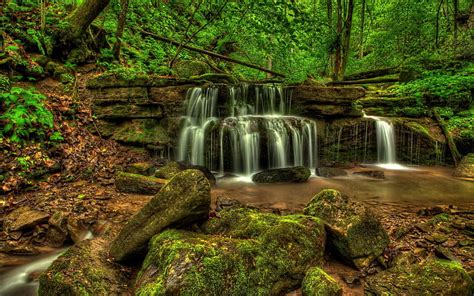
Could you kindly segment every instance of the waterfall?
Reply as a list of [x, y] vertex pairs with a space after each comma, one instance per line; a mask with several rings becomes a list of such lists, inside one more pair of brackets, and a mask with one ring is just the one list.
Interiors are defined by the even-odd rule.
[[397, 163], [396, 162], [396, 153], [395, 134], [393, 125], [387, 118], [374, 116], [369, 116], [364, 113], [363, 114], [365, 118], [370, 118], [375, 120], [376, 134], [377, 148], [378, 166], [389, 169], [405, 169], [405, 167]]
[[[186, 113], [184, 117], [178, 144], [177, 160], [186, 160], [198, 165], [207, 165], [212, 170], [219, 170], [220, 174], [229, 172], [248, 176], [262, 169], [292, 166], [306, 166], [312, 168], [316, 167], [317, 157], [317, 127], [314, 121], [299, 117], [289, 115], [291, 107], [291, 92], [279, 85], [250, 85], [243, 84], [227, 87], [227, 98], [224, 103], [219, 96], [217, 87], [201, 88], [197, 87], [189, 90], [185, 101]], [[219, 126], [217, 139], [218, 143], [210, 145], [211, 130]], [[215, 158], [217, 167], [210, 160]], [[223, 116], [217, 117], [217, 109]], [[219, 155], [213, 155], [213, 151], [218, 151]]]

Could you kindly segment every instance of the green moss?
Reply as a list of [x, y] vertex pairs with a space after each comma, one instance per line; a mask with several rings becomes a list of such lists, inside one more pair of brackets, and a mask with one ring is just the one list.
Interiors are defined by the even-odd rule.
[[136, 144], [145, 145], [149, 144], [154, 145], [165, 145], [169, 143], [170, 139], [166, 131], [156, 120], [148, 119], [137, 119], [125, 123], [115, 130], [113, 134], [112, 139], [122, 143], [131, 144]]
[[179, 164], [175, 162], [169, 162], [164, 166], [156, 170], [155, 175], [155, 177], [160, 178], [166, 179], [170, 179], [181, 171]]
[[303, 281], [302, 285], [302, 289], [303, 295], [312, 296], [331, 296], [342, 295], [342, 287], [330, 276], [320, 268], [315, 267], [310, 269], [307, 273]]
[[[162, 295], [179, 290], [180, 295], [274, 295], [298, 287], [304, 275], [309, 268], [322, 262], [325, 239], [324, 227], [318, 219], [302, 215], [294, 215], [281, 217], [273, 214], [265, 214], [249, 209], [229, 209], [219, 212], [220, 217], [211, 219], [202, 226], [203, 234], [174, 230], [168, 230], [154, 237], [150, 242], [149, 251], [137, 279], [138, 290], [136, 295], [148, 295], [152, 290], [154, 295]], [[158, 275], [153, 277], [147, 275], [153, 271]]]
[[430, 132], [426, 127], [422, 125], [417, 122], [409, 122], [405, 124], [405, 125], [414, 132], [423, 135], [428, 138], [434, 140], [435, 140], [433, 136], [432, 136]]

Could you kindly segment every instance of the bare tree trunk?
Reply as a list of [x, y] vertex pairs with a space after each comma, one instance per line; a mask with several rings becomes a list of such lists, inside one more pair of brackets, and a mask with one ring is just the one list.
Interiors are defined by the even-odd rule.
[[81, 38], [86, 31], [89, 26], [93, 21], [108, 5], [110, 0], [85, 0], [82, 4], [77, 7], [66, 19], [68, 23], [68, 27], [63, 31], [64, 38], [64, 42], [73, 42]]
[[331, 76], [333, 72], [333, 63], [334, 59], [333, 44], [332, 38], [333, 40], [333, 21], [332, 17], [333, 13], [333, 8], [332, 1], [334, 0], [327, 0], [327, 14], [328, 34], [327, 38], [331, 43], [328, 49], [328, 67], [327, 73], [328, 71], [329, 76]]
[[361, 20], [360, 29], [359, 48], [359, 58], [362, 59], [363, 57], [363, 52], [364, 46], [363, 48], [364, 42], [364, 34], [365, 16], [365, 12], [366, 0], [362, 0], [361, 9]]
[[334, 69], [333, 76], [333, 80], [340, 80], [340, 76], [342, 63], [342, 12], [342, 5], [341, 0], [337, 0], [337, 26], [336, 31], [335, 50]]
[[342, 50], [343, 54], [341, 70], [340, 77], [342, 78], [344, 75], [346, 67], [348, 62], [350, 49], [350, 43], [352, 27], [352, 23], [354, 6], [354, 0], [349, 0], [348, 5], [347, 16], [345, 24], [344, 36], [343, 41], [343, 48]]
[[116, 40], [114, 44], [113, 51], [114, 58], [117, 60], [121, 60], [120, 59], [121, 41], [126, 21], [126, 17], [128, 9], [129, 4], [129, 0], [121, 0], [120, 6], [121, 8], [119, 15], [118, 25], [116, 33]]
[[439, 24], [440, 14], [443, 2], [444, 2], [444, 0], [440, 0], [437, 12], [436, 22], [435, 41], [436, 48], [438, 48], [439, 44]]

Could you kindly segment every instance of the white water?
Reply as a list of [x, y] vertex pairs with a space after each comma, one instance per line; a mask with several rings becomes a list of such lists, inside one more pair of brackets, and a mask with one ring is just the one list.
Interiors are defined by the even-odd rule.
[[[40, 258], [29, 263], [16, 267], [2, 275], [0, 275], [0, 296], [36, 295], [39, 283], [35, 280], [30, 279], [31, 274], [45, 271], [52, 263], [55, 260], [68, 249], [65, 248], [44, 256], [40, 256]], [[91, 232], [87, 230], [84, 234], [81, 240], [91, 239], [93, 236]]]
[[376, 165], [380, 167], [385, 169], [398, 170], [404, 170], [408, 169], [408, 168], [396, 162], [396, 149], [395, 134], [393, 124], [387, 118], [374, 116], [367, 116], [363, 111], [364, 118], [369, 118], [375, 120], [376, 129], [377, 149], [378, 162]]
[[[256, 85], [251, 89], [247, 84], [228, 87], [229, 98], [227, 102], [218, 102], [217, 88], [194, 88], [189, 91], [186, 101], [186, 113], [178, 144], [178, 160], [186, 160], [199, 165], [206, 165], [212, 170], [218, 170], [222, 176], [226, 172], [248, 176], [264, 168], [274, 168], [292, 166], [306, 166], [312, 168], [316, 167], [317, 157], [317, 130], [315, 122], [304, 118], [293, 116], [288, 116], [291, 106], [291, 94], [281, 86], [267, 85]], [[217, 109], [225, 115], [220, 120], [217, 116]], [[218, 156], [219, 160], [214, 168], [212, 159]], [[219, 151], [219, 155], [214, 155], [213, 150]], [[217, 130], [213, 129], [217, 124], [221, 127]], [[212, 143], [214, 137], [219, 143]], [[211, 144], [218, 144], [218, 150]], [[213, 132], [217, 132], [218, 136], [212, 136]]]

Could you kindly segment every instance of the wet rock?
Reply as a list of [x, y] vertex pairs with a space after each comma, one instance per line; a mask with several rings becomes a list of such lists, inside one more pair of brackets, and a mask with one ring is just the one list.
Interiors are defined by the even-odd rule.
[[245, 207], [245, 205], [239, 201], [237, 200], [222, 196], [218, 196], [217, 198], [216, 205], [216, 211], [220, 211], [225, 209], [234, 208], [241, 208]]
[[311, 174], [310, 170], [308, 168], [300, 166], [296, 166], [298, 167], [279, 168], [262, 171], [252, 176], [252, 181], [258, 183], [278, 183], [282, 182], [299, 183], [306, 182]]
[[470, 153], [465, 156], [462, 159], [455, 171], [453, 175], [456, 177], [469, 178], [474, 178], [474, 153]]
[[354, 172], [353, 175], [358, 175], [367, 177], [377, 179], [385, 179], [385, 176], [383, 171], [379, 170], [370, 170], [368, 171], [364, 171]]
[[158, 193], [167, 181], [166, 180], [153, 177], [143, 176], [143, 175], [121, 172], [119, 172], [115, 179], [115, 185], [118, 191], [129, 193], [143, 194], [148, 195], [152, 195]]
[[343, 278], [344, 282], [348, 284], [348, 285], [355, 286], [360, 285], [361, 281], [360, 282], [360, 277], [359, 277], [355, 275], [344, 275]]
[[462, 267], [459, 263], [450, 261], [441, 260], [430, 260], [424, 263], [397, 267], [383, 271], [366, 279], [365, 288], [365, 295], [457, 295], [461, 296], [466, 295], [472, 295], [473, 289], [473, 282], [468, 273]]
[[48, 221], [49, 226], [48, 230], [46, 234], [46, 241], [50, 246], [54, 247], [58, 247], [62, 246], [67, 239], [68, 238], [67, 219], [66, 215], [62, 212], [58, 212], [53, 213], [53, 214]]
[[322, 264], [325, 239], [324, 225], [317, 219], [309, 216], [295, 215], [282, 217], [249, 209], [227, 209], [219, 212], [220, 217], [212, 218], [201, 226], [204, 234], [175, 230], [167, 230], [152, 238], [150, 245], [150, 250], [144, 262], [136, 281], [138, 295], [166, 294], [195, 295], [249, 295], [257, 292], [263, 295], [278, 295], [286, 291], [299, 287], [304, 276], [309, 268]]
[[40, 252], [35, 247], [28, 245], [9, 242], [4, 245], [0, 248], [0, 252], [2, 252], [11, 255], [30, 256], [34, 255], [38, 255]]
[[148, 204], [130, 219], [112, 243], [110, 251], [111, 255], [118, 261], [122, 261], [145, 248], [148, 241], [155, 235], [165, 228], [171, 225], [176, 226], [184, 225], [206, 219], [209, 214], [211, 198], [210, 195], [210, 185], [208, 181], [200, 171], [194, 170], [186, 170], [173, 177], [162, 189], [157, 195], [152, 198]]
[[149, 162], [136, 162], [138, 163], [133, 163], [129, 165], [125, 168], [125, 172], [133, 174], [138, 174], [148, 176], [152, 175], [155, 169], [155, 167], [153, 163]]
[[127, 285], [128, 281], [127, 274], [123, 272], [123, 267], [108, 260], [108, 240], [105, 238], [97, 238], [84, 241], [72, 247], [68, 250], [52, 263], [50, 267], [40, 276], [39, 285], [39, 295], [68, 295], [72, 296], [87, 295], [123, 295], [127, 289]]
[[87, 234], [87, 229], [81, 224], [79, 220], [71, 216], [67, 220], [67, 231], [70, 237], [74, 243], [78, 243], [78, 242], [82, 241]]
[[324, 167], [318, 167], [320, 168], [316, 168], [316, 173], [317, 175], [322, 177], [329, 178], [341, 176], [347, 176], [347, 172], [344, 170], [340, 168]]
[[328, 240], [338, 253], [347, 261], [359, 269], [368, 266], [376, 258], [383, 253], [389, 242], [389, 237], [379, 221], [370, 210], [360, 203], [351, 201], [336, 190], [329, 189], [322, 191], [313, 197], [304, 210], [304, 214], [321, 218], [324, 222], [328, 231]]
[[170, 179], [180, 172], [182, 171], [182, 170], [177, 162], [170, 162], [164, 166], [157, 169], [155, 173], [155, 177], [165, 179]]
[[334, 279], [320, 268], [311, 268], [307, 273], [302, 283], [302, 291], [303, 295], [308, 296], [317, 296], [321, 295], [330, 296], [339, 296], [343, 293], [342, 286], [339, 285], [335, 279]]
[[19, 208], [8, 214], [5, 220], [4, 224], [7, 231], [17, 231], [34, 228], [35, 226], [48, 220], [49, 216], [48, 214], [31, 208], [27, 206]]

